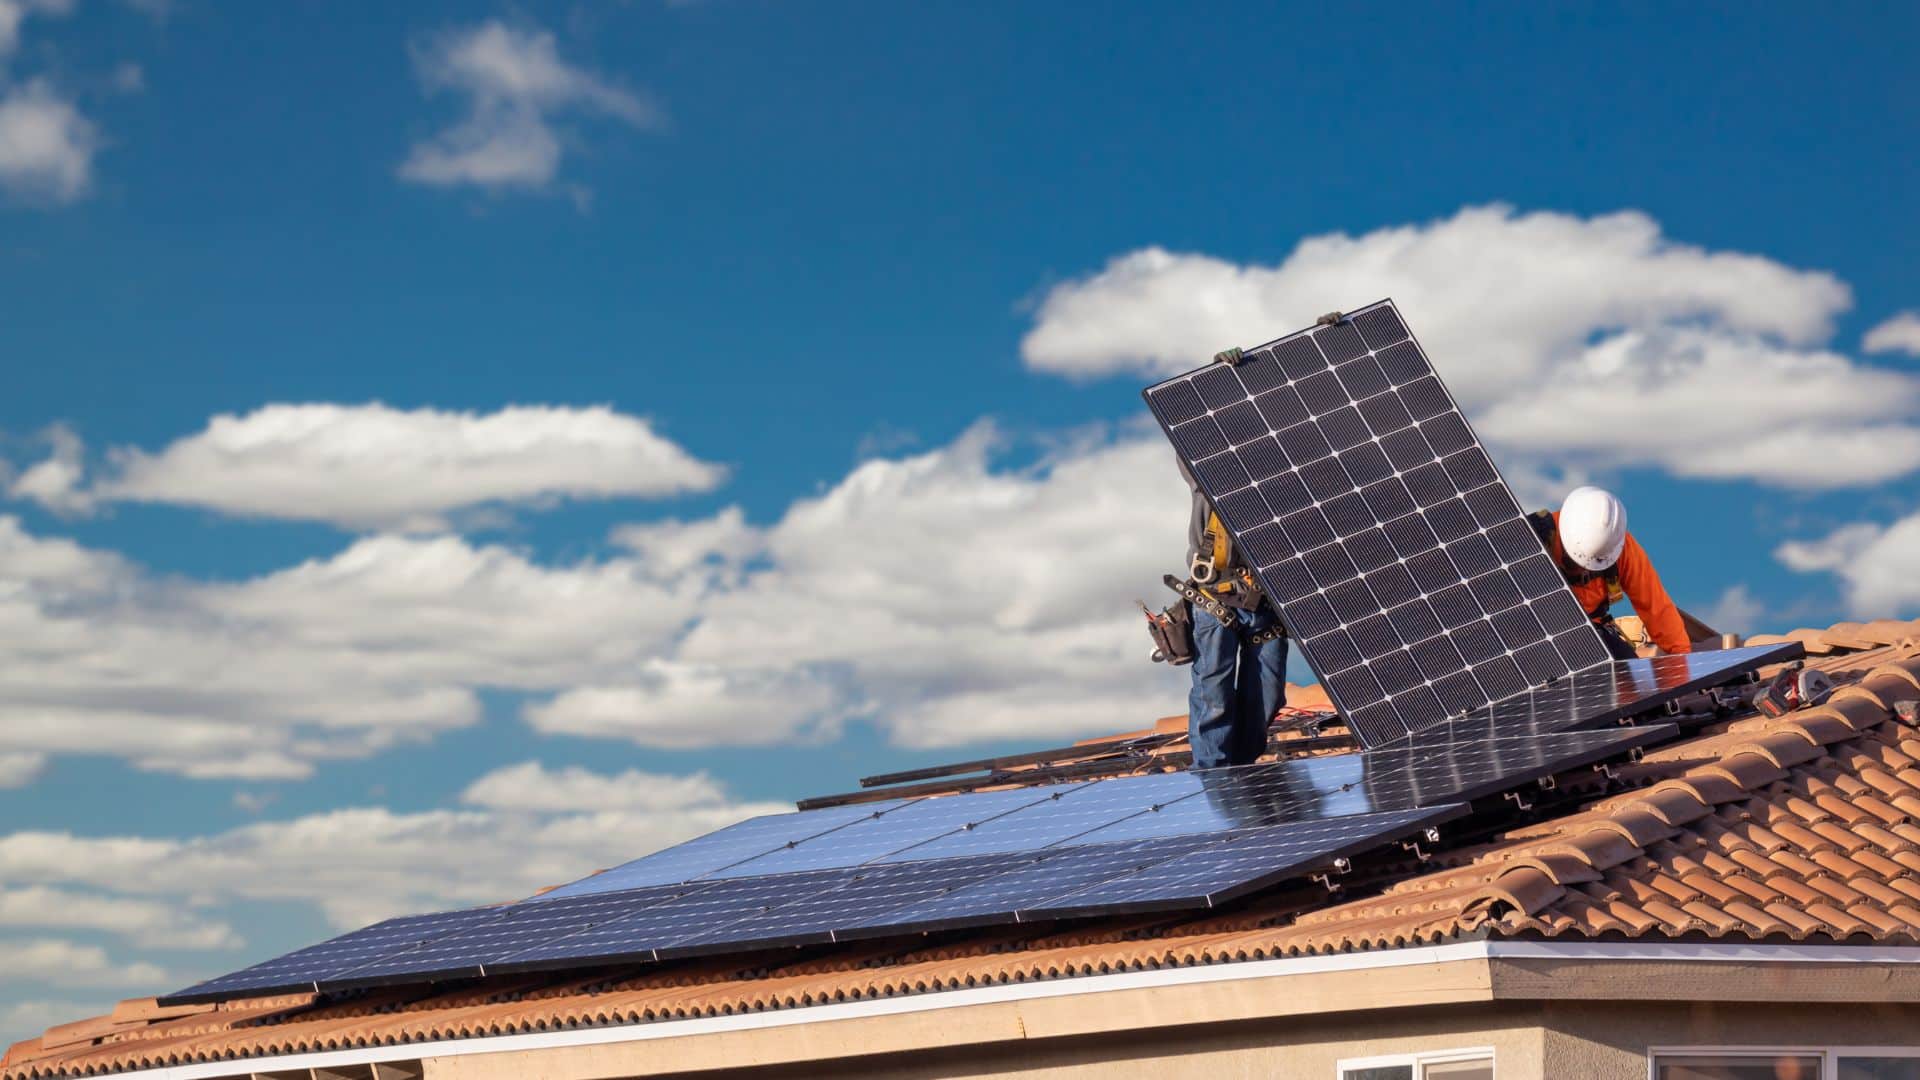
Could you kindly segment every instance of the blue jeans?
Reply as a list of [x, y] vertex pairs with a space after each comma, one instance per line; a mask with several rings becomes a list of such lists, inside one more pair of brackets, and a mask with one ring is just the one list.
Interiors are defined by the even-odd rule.
[[1190, 697], [1190, 741], [1196, 769], [1252, 763], [1266, 750], [1268, 725], [1285, 700], [1286, 639], [1281, 638], [1255, 646], [1245, 643], [1241, 633], [1273, 628], [1275, 616], [1264, 607], [1256, 613], [1228, 608], [1240, 629], [1230, 628], [1196, 605], [1193, 610], [1194, 659]]

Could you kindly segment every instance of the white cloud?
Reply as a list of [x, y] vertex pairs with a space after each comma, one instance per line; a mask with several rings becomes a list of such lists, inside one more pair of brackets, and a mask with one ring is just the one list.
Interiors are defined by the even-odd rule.
[[[1159, 574], [1180, 561], [1187, 492], [1161, 439], [1141, 432], [1079, 440], [1027, 467], [1000, 466], [997, 433], [983, 425], [946, 447], [912, 457], [865, 462], [823, 495], [800, 501], [752, 538], [708, 521], [686, 531], [707, 536], [711, 562], [752, 551], [754, 560], [743, 572], [707, 574], [696, 617], [673, 650], [622, 682], [596, 683], [527, 708], [527, 720], [542, 731], [621, 737], [648, 744], [709, 745], [814, 739], [848, 719], [867, 719], [909, 746], [950, 746], [993, 738], [1045, 739], [1122, 729], [1178, 707], [1180, 677], [1145, 662], [1146, 640], [1129, 598], [1157, 595]], [[675, 549], [671, 565], [700, 564], [698, 549]], [[663, 541], [651, 534], [643, 548], [659, 550]]]
[[671, 811], [691, 806], [716, 805], [725, 801], [724, 787], [705, 772], [682, 775], [651, 773], [632, 769], [611, 776], [579, 767], [551, 769], [534, 760], [492, 771], [471, 784], [461, 795], [461, 802], [490, 809], [554, 813], [588, 811]]
[[144, 899], [73, 891], [37, 886], [12, 889], [0, 888], [0, 926], [66, 930], [90, 930], [118, 935], [141, 947], [164, 949], [231, 949], [242, 944], [238, 935], [224, 922], [199, 919], [166, 904]]
[[695, 584], [654, 580], [631, 558], [548, 567], [502, 547], [474, 546], [455, 538], [367, 537], [334, 555], [233, 584], [158, 578], [115, 556], [26, 532], [15, 518], [0, 518], [0, 677], [0, 753], [111, 754], [146, 768], [199, 777], [294, 778], [307, 775], [316, 760], [361, 755], [472, 723], [478, 716], [477, 688], [554, 691], [606, 681], [662, 652], [688, 617]]
[[656, 129], [664, 123], [664, 112], [647, 97], [561, 59], [551, 32], [513, 28], [496, 19], [437, 36], [416, 52], [415, 64], [422, 81], [430, 91], [448, 90], [466, 97], [468, 112], [458, 124], [413, 147], [399, 171], [403, 179], [436, 186], [467, 184], [493, 190], [547, 188], [556, 179], [563, 154], [563, 134], [554, 128], [555, 115], [570, 112], [605, 115], [639, 129]]
[[1480, 430], [1513, 468], [1541, 474], [1652, 465], [1685, 476], [1752, 479], [1797, 488], [1871, 484], [1920, 468], [1920, 428], [1912, 423], [1920, 380], [1863, 365], [1822, 347], [1852, 297], [1846, 285], [1827, 273], [1798, 270], [1758, 256], [1708, 250], [1669, 241], [1648, 216], [1631, 211], [1589, 218], [1492, 206], [1466, 209], [1433, 223], [1306, 239], [1279, 265], [1242, 265], [1211, 256], [1148, 248], [1117, 257], [1097, 273], [1058, 285], [1042, 298], [1022, 352], [1033, 369], [1072, 376], [1163, 375], [1197, 367], [1225, 345], [1254, 343], [1311, 322], [1321, 312], [1393, 296]]
[[[63, 832], [19, 832], [0, 837], [0, 879], [107, 890], [128, 898], [159, 898], [206, 907], [240, 901], [279, 901], [313, 904], [337, 927], [349, 928], [401, 913], [497, 902], [530, 894], [543, 886], [568, 881], [755, 815], [791, 811], [789, 804], [738, 801], [704, 775], [678, 777], [639, 773], [612, 775], [520, 764], [478, 779], [467, 792], [476, 809], [398, 813], [382, 808], [343, 808], [290, 820], [254, 823], [213, 835], [176, 839], [85, 837]], [[565, 796], [546, 796], [529, 786], [544, 778], [556, 780]], [[594, 794], [613, 794], [614, 804], [596, 808], [586, 800]], [[624, 784], [649, 784], [648, 792], [619, 797]]]
[[44, 770], [47, 760], [44, 754], [28, 752], [0, 753], [0, 789], [23, 787], [37, 779]]
[[376, 404], [274, 404], [240, 415], [215, 415], [204, 429], [153, 452], [128, 447], [109, 451], [110, 468], [89, 487], [82, 487], [83, 465], [78, 439], [63, 428], [55, 428], [55, 455], [23, 473], [11, 486], [12, 495], [39, 500], [55, 509], [80, 510], [97, 501], [140, 501], [204, 507], [229, 514], [327, 522], [348, 529], [430, 530], [444, 527], [449, 514], [499, 504], [514, 505], [558, 498], [648, 497], [711, 489], [723, 479], [725, 469], [699, 460], [653, 430], [650, 422], [603, 407], [516, 406], [485, 414], [424, 409], [400, 410]]
[[737, 665], [693, 664], [655, 659], [647, 662], [632, 681], [620, 685], [580, 687], [526, 708], [526, 719], [535, 729], [550, 734], [621, 738], [646, 746], [673, 749], [730, 746], [763, 746], [824, 739], [836, 734], [837, 693], [802, 671], [770, 670], [751, 661]]
[[0, 940], [0, 971], [5, 971], [10, 980], [35, 981], [59, 987], [143, 987], [163, 984], [168, 978], [164, 969], [147, 962], [115, 963], [103, 948], [58, 939]]
[[73, 0], [0, 0], [0, 61], [5, 61], [19, 46], [21, 25], [29, 15], [63, 16], [71, 13], [74, 6]]
[[1806, 573], [1831, 572], [1845, 582], [1848, 606], [1856, 615], [1869, 618], [1894, 617], [1920, 603], [1920, 514], [1914, 514], [1887, 525], [1864, 522], [1846, 525], [1819, 539], [1786, 542], [1776, 549], [1776, 558], [1790, 569]]
[[54, 204], [70, 203], [84, 196], [91, 186], [92, 162], [100, 141], [92, 123], [69, 101], [57, 95], [44, 80], [35, 79], [0, 95], [0, 189], [23, 201]]
[[1900, 352], [1910, 356], [1920, 356], [1920, 312], [1903, 311], [1874, 327], [1862, 339], [1862, 348], [1869, 353]]
[[46, 437], [51, 446], [50, 455], [19, 474], [8, 487], [8, 493], [12, 498], [30, 500], [58, 513], [67, 514], [87, 513], [92, 507], [94, 501], [82, 488], [85, 476], [84, 447], [79, 437], [68, 426], [57, 424], [48, 429]]
[[525, 716], [536, 729], [672, 747], [759, 745], [825, 739], [850, 720], [869, 720], [910, 746], [954, 745], [998, 737], [1040, 739], [1123, 729], [1179, 707], [1181, 674], [1149, 665], [1132, 596], [1157, 596], [1159, 573], [1181, 559], [1186, 496], [1162, 439], [1141, 431], [1079, 440], [1022, 467], [1001, 465], [994, 431], [980, 427], [949, 446], [908, 458], [866, 461], [838, 484], [757, 528], [733, 510], [696, 522], [618, 530], [626, 553], [565, 564], [538, 563], [517, 550], [450, 537], [369, 536], [333, 554], [250, 579], [218, 583], [160, 577], [113, 555], [27, 532], [15, 518], [0, 521], [0, 688], [0, 754], [114, 754], [142, 768], [205, 778], [298, 779], [326, 759], [366, 755], [475, 722], [482, 689], [531, 693]]

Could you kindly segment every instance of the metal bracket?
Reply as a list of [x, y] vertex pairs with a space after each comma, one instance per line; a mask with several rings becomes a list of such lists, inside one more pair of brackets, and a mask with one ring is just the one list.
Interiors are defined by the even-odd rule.
[[1595, 772], [1599, 773], [1609, 781], [1613, 781], [1618, 779], [1612, 764], [1605, 762], [1594, 764], [1592, 767]]
[[1534, 804], [1526, 799], [1518, 790], [1503, 792], [1503, 798], [1514, 803], [1519, 810], [1528, 811], [1532, 809]]

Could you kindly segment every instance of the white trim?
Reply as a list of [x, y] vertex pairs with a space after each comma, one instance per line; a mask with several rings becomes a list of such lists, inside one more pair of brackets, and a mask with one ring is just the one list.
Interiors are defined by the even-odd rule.
[[1041, 999], [1135, 989], [1285, 977], [1331, 972], [1381, 969], [1485, 959], [1555, 959], [1920, 964], [1920, 947], [1903, 947], [1519, 941], [1476, 940], [1436, 946], [1206, 965], [1095, 976], [1081, 976], [961, 990], [941, 991], [848, 1003], [780, 1009], [734, 1015], [534, 1033], [419, 1042], [350, 1050], [315, 1052], [190, 1064], [111, 1074], [147, 1080], [204, 1080], [243, 1073], [335, 1067], [398, 1060], [646, 1041], [685, 1036], [782, 1027], [863, 1017], [907, 1014], [991, 1003]]

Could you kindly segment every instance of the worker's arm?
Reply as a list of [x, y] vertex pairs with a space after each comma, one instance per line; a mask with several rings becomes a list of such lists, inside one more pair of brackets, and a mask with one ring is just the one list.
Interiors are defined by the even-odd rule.
[[1678, 609], [1664, 588], [1650, 560], [1638, 542], [1629, 533], [1617, 564], [1619, 578], [1621, 586], [1654, 643], [1668, 654], [1689, 653], [1691, 644]]

